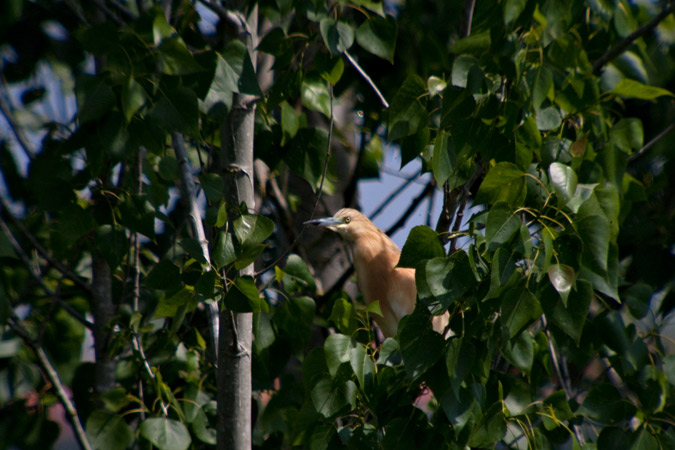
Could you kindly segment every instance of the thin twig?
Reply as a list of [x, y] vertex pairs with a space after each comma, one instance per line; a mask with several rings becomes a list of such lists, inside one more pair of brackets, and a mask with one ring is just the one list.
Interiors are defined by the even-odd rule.
[[482, 173], [484, 168], [479, 163], [478, 166], [470, 178], [461, 188], [461, 203], [456, 213], [452, 230], [449, 236], [453, 236], [450, 248], [450, 254], [457, 250], [457, 240], [459, 236], [458, 232], [460, 231], [462, 224], [465, 209], [467, 205], [471, 190], [473, 185]]
[[[542, 314], [541, 319], [541, 323], [547, 338], [552, 365], [559, 384], [565, 392], [568, 401], [571, 397], [571, 389], [569, 379], [564, 376], [552, 336], [548, 327], [546, 316]], [[571, 424], [575, 436], [579, 445], [583, 446], [585, 442], [581, 431], [577, 425]], [[567, 373], [566, 367], [563, 372]]]
[[58, 296], [47, 286], [42, 277], [41, 274], [37, 273], [28, 255], [14, 236], [5, 221], [0, 216], [0, 228], [10, 242], [14, 250], [19, 256], [28, 269], [28, 271], [41, 288], [44, 290], [46, 295], [54, 300], [74, 318], [89, 329], [93, 329], [94, 325], [78, 312], [71, 306]]
[[388, 110], [389, 105], [384, 96], [370, 77], [358, 63], [349, 53], [350, 52], [346, 51], [344, 53], [348, 60], [362, 77], [363, 77], [375, 92], [384, 107]]
[[422, 172], [422, 168], [421, 168], [408, 178], [392, 192], [389, 195], [385, 200], [381, 202], [379, 206], [370, 214], [371, 221], [381, 213], [388, 205], [391, 201], [395, 198], [404, 190], [409, 186], [411, 182], [420, 176]]
[[42, 257], [46, 259], [48, 263], [58, 271], [66, 278], [74, 282], [79, 287], [84, 290], [87, 294], [91, 295], [92, 293], [91, 286], [84, 281], [78, 275], [74, 273], [67, 267], [51, 256], [51, 254], [44, 248], [27, 228], [23, 225], [19, 219], [15, 217], [5, 199], [0, 196], [0, 205], [13, 224], [19, 231], [32, 245]]
[[[198, 241], [207, 264], [203, 267], [206, 272], [211, 271], [211, 261], [208, 243], [201, 218], [201, 213], [197, 204], [196, 197], [196, 188], [183, 137], [180, 133], [174, 132], [171, 134], [174, 151], [178, 162], [181, 181], [179, 185], [182, 199], [185, 203], [187, 209], [193, 235]], [[209, 323], [209, 347], [213, 349], [212, 362], [217, 367], [218, 343], [219, 329], [218, 308], [216, 302], [206, 302], [205, 305], [207, 318]]]
[[7, 322], [9, 326], [35, 354], [38, 363], [43, 373], [49, 380], [51, 384], [56, 390], [56, 394], [65, 410], [67, 415], [68, 420], [72, 427], [76, 438], [81, 448], [85, 450], [90, 450], [91, 446], [89, 442], [85, 431], [79, 418], [78, 413], [76, 408], [68, 396], [56, 370], [49, 360], [42, 347], [30, 337], [28, 333], [19, 322], [18, 318], [11, 317]]
[[653, 29], [671, 13], [675, 10], [675, 5], [671, 3], [668, 3], [659, 14], [650, 21], [627, 36], [613, 47], [606, 52], [597, 60], [593, 64], [593, 72], [598, 73], [606, 64], [625, 51], [634, 41]]
[[[333, 86], [329, 82], [330, 106], [330, 116], [327, 149], [318, 190], [316, 198], [310, 214], [310, 219], [313, 218], [322, 196], [324, 182], [327, 175], [328, 164], [331, 154], [331, 146], [334, 123], [333, 100]], [[288, 253], [293, 250], [302, 236], [307, 226], [304, 223], [300, 231], [289, 247], [272, 263], [255, 273], [254, 276], [256, 278], [274, 267], [285, 258]]]
[[240, 33], [245, 33], [251, 35], [251, 31], [248, 25], [246, 18], [238, 11], [232, 11], [225, 8], [218, 4], [210, 2], [209, 0], [198, 0], [209, 9], [218, 15], [220, 19], [227, 21], [236, 27]]
[[634, 154], [629, 157], [629, 162], [636, 159], [648, 150], [655, 145], [668, 134], [675, 129], [675, 123], [672, 123], [660, 133], [641, 148]]
[[465, 5], [466, 9], [465, 22], [465, 37], [470, 36], [472, 27], [472, 23], [475, 6], [476, 0], [466, 0]]
[[430, 181], [417, 197], [413, 199], [407, 210], [401, 215], [398, 221], [389, 228], [386, 232], [387, 235], [391, 235], [404, 225], [408, 221], [409, 217], [417, 208], [421, 202], [433, 192], [434, 186], [433, 181]]

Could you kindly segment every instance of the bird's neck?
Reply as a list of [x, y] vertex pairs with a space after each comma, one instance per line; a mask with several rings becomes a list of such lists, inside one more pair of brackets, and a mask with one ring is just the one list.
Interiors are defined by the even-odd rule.
[[382, 232], [360, 236], [356, 236], [352, 244], [353, 257], [356, 263], [366, 264], [377, 263], [382, 269], [389, 270], [393, 269], [397, 264], [400, 257], [400, 250], [392, 240]]

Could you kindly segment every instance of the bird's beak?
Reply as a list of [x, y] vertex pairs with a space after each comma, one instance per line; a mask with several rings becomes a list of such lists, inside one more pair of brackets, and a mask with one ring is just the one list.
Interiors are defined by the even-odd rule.
[[338, 226], [343, 224], [343, 221], [341, 219], [337, 219], [333, 217], [324, 218], [316, 219], [304, 222], [304, 224], [309, 225], [315, 225], [325, 227], [331, 229]]

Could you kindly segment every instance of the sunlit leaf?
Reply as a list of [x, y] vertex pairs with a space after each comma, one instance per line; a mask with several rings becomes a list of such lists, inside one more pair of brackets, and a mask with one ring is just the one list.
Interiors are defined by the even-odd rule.
[[348, 23], [327, 18], [320, 21], [320, 29], [324, 42], [331, 53], [331, 54], [336, 55], [343, 53], [351, 47], [354, 39], [354, 33], [351, 27]]
[[156, 417], [145, 419], [139, 427], [141, 436], [149, 440], [155, 446], [161, 450], [187, 450], [192, 441], [188, 430], [182, 422], [167, 418]]
[[444, 256], [445, 252], [439, 240], [438, 235], [435, 231], [428, 227], [424, 226], [416, 226], [410, 232], [403, 247], [400, 259], [398, 263], [398, 267], [406, 267], [415, 268], [418, 263], [425, 260]]
[[637, 81], [629, 79], [623, 79], [609, 92], [611, 92], [619, 96], [627, 98], [633, 98], [645, 100], [651, 100], [663, 96], [673, 96], [675, 95], [668, 90], [654, 86], [646, 85]]
[[366, 50], [371, 53], [389, 61], [393, 65], [398, 27], [396, 19], [390, 16], [383, 17], [377, 16], [373, 16], [368, 20], [364, 21], [359, 27], [356, 32], [356, 40], [359, 45]]

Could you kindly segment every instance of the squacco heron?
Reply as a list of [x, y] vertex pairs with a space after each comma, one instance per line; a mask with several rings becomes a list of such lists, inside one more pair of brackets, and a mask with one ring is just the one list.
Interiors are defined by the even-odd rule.
[[[343, 208], [332, 217], [311, 220], [305, 223], [325, 227], [340, 234], [351, 250], [353, 263], [357, 276], [357, 281], [366, 305], [378, 300], [383, 315], [374, 319], [385, 337], [392, 337], [396, 335], [399, 322], [404, 316], [412, 313], [415, 307], [417, 293], [414, 269], [396, 267], [399, 261], [401, 252], [395, 243], [366, 217], [358, 211], [348, 208]], [[447, 311], [444, 315], [432, 317], [433, 329], [442, 334], [448, 322], [449, 317]]]

